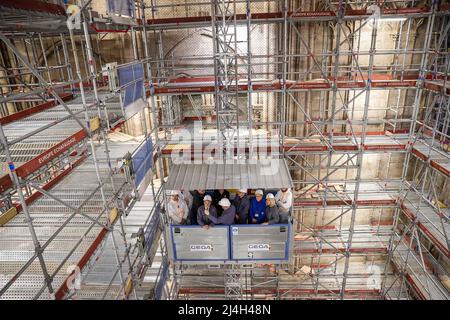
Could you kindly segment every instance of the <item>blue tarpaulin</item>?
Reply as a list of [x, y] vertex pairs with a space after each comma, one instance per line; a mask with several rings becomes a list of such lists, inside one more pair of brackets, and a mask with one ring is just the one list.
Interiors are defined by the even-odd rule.
[[119, 83], [120, 87], [123, 87], [130, 83], [134, 80], [133, 70], [132, 66], [122, 66], [124, 67], [119, 67], [117, 71], [118, 71]]
[[122, 66], [118, 68], [119, 82], [120, 86], [123, 87], [132, 82], [136, 80], [143, 80], [144, 76], [143, 64], [141, 63], [138, 63], [130, 65]]
[[129, 65], [118, 68], [119, 85], [124, 92], [123, 104], [125, 108], [129, 105], [141, 98], [143, 98], [144, 72], [142, 62], [137, 64]]
[[[155, 209], [149, 221], [144, 230], [145, 248], [147, 255], [151, 254], [152, 247], [155, 241], [157, 241], [156, 235], [159, 227], [160, 219], [160, 214], [161, 208], [159, 204], [158, 204]], [[163, 257], [163, 259], [155, 288], [155, 299], [161, 299], [165, 282], [167, 281], [168, 275], [168, 262], [166, 257]]]
[[150, 251], [152, 246], [152, 245], [155, 240], [155, 238], [157, 231], [159, 227], [160, 215], [160, 207], [161, 206], [157, 205], [148, 224], [145, 228], [144, 233], [145, 243], [145, 247], [148, 255]]
[[160, 300], [162, 299], [163, 291], [164, 286], [168, 278], [168, 268], [169, 264], [166, 257], [163, 257], [163, 260], [161, 264], [161, 267], [158, 279], [155, 288], [155, 300]]
[[141, 63], [136, 64], [132, 65], [133, 70], [135, 77], [135, 79], [143, 79], [144, 75], [143, 64]]
[[135, 176], [135, 186], [138, 187], [144, 178], [147, 173], [152, 167], [153, 156], [152, 153], [152, 141], [149, 137], [138, 149], [132, 156], [132, 163]]

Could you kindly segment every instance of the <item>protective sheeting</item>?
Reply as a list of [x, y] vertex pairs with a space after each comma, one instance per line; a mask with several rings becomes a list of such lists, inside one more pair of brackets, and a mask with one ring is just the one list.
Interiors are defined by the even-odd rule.
[[155, 209], [150, 220], [145, 228], [144, 233], [145, 246], [144, 247], [148, 255], [150, 255], [150, 251], [152, 248], [152, 246], [155, 241], [159, 226], [160, 220], [160, 213], [161, 209], [159, 205], [160, 204], [158, 204]]
[[242, 188], [253, 189], [257, 188], [268, 189], [275, 189], [285, 187], [292, 187], [292, 180], [284, 159], [271, 159], [269, 160], [257, 160], [250, 163], [240, 163], [236, 162], [221, 164], [174, 164], [171, 169], [166, 186], [166, 190], [181, 190], [210, 189], [238, 189]]
[[155, 286], [155, 292], [154, 299], [157, 300], [161, 300], [165, 297], [163, 296], [164, 292], [164, 287], [169, 277], [169, 264], [166, 257], [164, 256], [163, 255], [162, 259], [160, 271], [159, 276], [157, 279], [157, 282]]
[[147, 173], [151, 168], [153, 159], [152, 148], [153, 148], [151, 139], [147, 139], [137, 150], [132, 156], [132, 163], [135, 176], [135, 186], [138, 187], [144, 179]]
[[141, 110], [145, 106], [144, 97], [143, 84], [144, 86], [144, 72], [142, 63], [136, 63], [138, 64], [129, 65], [118, 68], [117, 72], [118, 72], [119, 83], [120, 87], [124, 93], [123, 96], [123, 104], [126, 116], [127, 120], [128, 119]]

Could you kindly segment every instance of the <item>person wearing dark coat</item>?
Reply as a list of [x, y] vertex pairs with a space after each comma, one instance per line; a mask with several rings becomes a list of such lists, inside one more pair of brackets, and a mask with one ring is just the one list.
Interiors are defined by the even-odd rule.
[[234, 205], [236, 209], [236, 219], [237, 223], [242, 224], [247, 224], [248, 222], [249, 213], [250, 205], [250, 200], [247, 194], [247, 190], [245, 189], [240, 189], [238, 194], [235, 198], [233, 202]]
[[213, 201], [213, 205], [217, 208], [218, 214], [220, 217], [222, 214], [223, 210], [221, 206], [219, 204], [220, 200], [224, 198], [230, 199], [230, 194], [227, 190], [221, 189], [217, 189], [216, 191], [215, 189], [212, 197]]
[[197, 217], [197, 223], [205, 229], [210, 229], [208, 228], [214, 226], [214, 224], [210, 218], [211, 217], [217, 217], [217, 212], [216, 208], [212, 205], [212, 199], [210, 195], [205, 195], [203, 201], [204, 199], [204, 205], [200, 206], [198, 210]]
[[265, 225], [270, 224], [268, 225], [275, 224], [276, 224], [280, 222], [279, 210], [277, 206], [275, 201], [275, 197], [273, 194], [269, 193], [266, 197], [266, 203], [267, 205], [265, 211], [265, 221], [261, 224]]
[[197, 215], [199, 207], [203, 205], [203, 199], [205, 195], [205, 190], [200, 189], [198, 190], [193, 191], [192, 196], [193, 196], [192, 205], [189, 216], [189, 224], [192, 225], [197, 225]]
[[219, 201], [219, 205], [223, 208], [223, 215], [217, 218], [213, 216], [208, 217], [213, 221], [214, 224], [228, 225], [230, 225], [234, 224], [235, 217], [236, 213], [236, 209], [235, 208], [227, 198], [224, 198]]

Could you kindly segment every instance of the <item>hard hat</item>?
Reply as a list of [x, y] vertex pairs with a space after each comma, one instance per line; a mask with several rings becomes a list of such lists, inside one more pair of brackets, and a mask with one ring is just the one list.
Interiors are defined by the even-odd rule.
[[247, 193], [247, 189], [239, 189], [238, 191], [242, 193]]
[[274, 199], [275, 198], [273, 194], [272, 193], [268, 193], [266, 196], [266, 199]]
[[212, 201], [212, 197], [209, 195], [205, 195], [203, 199], [203, 201]]
[[255, 195], [263, 195], [264, 194], [262, 190], [259, 189], [255, 191]]
[[221, 206], [223, 206], [227, 207], [231, 206], [231, 204], [229, 200], [230, 199], [224, 198], [222, 198], [219, 202], [218, 204]]
[[172, 190], [170, 194], [172, 196], [180, 195], [178, 194], [180, 193], [176, 190]]

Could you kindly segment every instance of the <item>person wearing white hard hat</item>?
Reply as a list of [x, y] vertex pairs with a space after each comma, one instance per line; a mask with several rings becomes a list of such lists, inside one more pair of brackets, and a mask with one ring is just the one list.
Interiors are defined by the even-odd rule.
[[266, 225], [271, 224], [275, 224], [279, 223], [280, 220], [279, 215], [279, 210], [277, 206], [275, 201], [275, 197], [272, 193], [268, 193], [266, 196], [266, 201], [265, 218], [264, 222], [261, 224]]
[[249, 198], [247, 194], [247, 189], [239, 189], [238, 193], [234, 199], [233, 203], [236, 209], [236, 221], [240, 224], [247, 224], [248, 222], [248, 218], [250, 206], [250, 202]]
[[214, 221], [213, 223], [210, 217], [218, 217], [216, 208], [212, 204], [212, 197], [209, 195], [205, 195], [203, 199], [203, 201], [204, 205], [200, 206], [197, 213], [197, 223], [205, 229], [209, 229], [210, 226], [214, 226]]
[[213, 203], [213, 205], [217, 207], [218, 215], [219, 216], [221, 216], [223, 212], [222, 208], [219, 204], [220, 200], [224, 198], [230, 199], [230, 192], [224, 189], [215, 189], [212, 195]]
[[255, 193], [255, 197], [251, 200], [250, 205], [250, 222], [254, 224], [259, 224], [264, 222], [265, 220], [265, 215], [266, 203], [264, 200], [263, 194], [264, 194], [262, 190], [256, 190]]
[[185, 201], [180, 198], [179, 193], [179, 192], [174, 190], [170, 192], [171, 198], [169, 202], [168, 201], [167, 210], [168, 215], [171, 219], [173, 224], [177, 224], [179, 225], [186, 224], [186, 220], [188, 216], [188, 211], [189, 211]]
[[279, 210], [280, 218], [280, 223], [286, 223], [288, 222], [291, 211], [293, 200], [293, 195], [290, 189], [291, 188], [281, 188], [277, 193], [275, 197], [276, 202]]
[[223, 212], [221, 216], [216, 218], [216, 217], [211, 216], [209, 217], [213, 222], [215, 224], [230, 225], [234, 224], [235, 217], [236, 213], [236, 209], [235, 208], [227, 198], [223, 198], [219, 201], [219, 205], [223, 208]]

